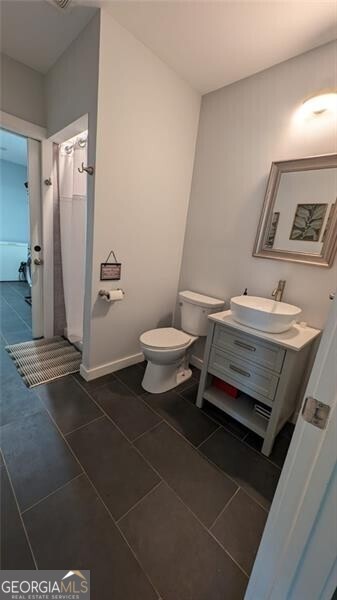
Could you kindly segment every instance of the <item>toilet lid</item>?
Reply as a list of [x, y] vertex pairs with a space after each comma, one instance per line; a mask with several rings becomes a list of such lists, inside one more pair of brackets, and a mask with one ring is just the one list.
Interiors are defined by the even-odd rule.
[[171, 327], [167, 328], [161, 328], [150, 330], [144, 333], [140, 337], [140, 342], [149, 347], [161, 349], [176, 349], [180, 348], [184, 346], [191, 340], [191, 336], [181, 331]]

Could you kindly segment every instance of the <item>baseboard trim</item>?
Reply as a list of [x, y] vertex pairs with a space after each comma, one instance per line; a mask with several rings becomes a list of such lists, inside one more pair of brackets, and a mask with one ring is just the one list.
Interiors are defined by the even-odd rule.
[[131, 355], [122, 359], [115, 361], [89, 369], [82, 364], [80, 366], [80, 375], [87, 381], [91, 381], [95, 379], [114, 372], [126, 367], [136, 364], [143, 361], [144, 357], [142, 353], [136, 353], [138, 354]]
[[189, 361], [191, 365], [199, 369], [200, 370], [202, 370], [203, 364], [203, 360], [194, 355], [192, 355]]

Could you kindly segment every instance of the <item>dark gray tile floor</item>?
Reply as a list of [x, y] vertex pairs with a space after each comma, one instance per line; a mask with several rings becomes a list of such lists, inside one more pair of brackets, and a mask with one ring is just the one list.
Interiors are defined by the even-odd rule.
[[29, 391], [25, 388], [3, 346], [7, 339], [5, 334], [0, 345], [0, 361], [3, 375], [0, 438], [4, 461], [0, 469], [3, 483], [1, 487], [2, 545], [1, 568], [67, 568], [91, 569], [92, 600], [231, 600], [242, 599], [291, 435], [289, 427], [278, 436], [273, 454], [267, 459], [259, 453], [259, 440], [223, 414], [207, 405], [202, 412], [194, 406], [198, 373], [194, 369], [192, 380], [173, 392], [156, 396], [144, 394], [141, 385], [144, 367], [137, 365], [87, 384], [77, 374]]
[[24, 282], [0, 282], [0, 330], [6, 341], [9, 344], [32, 339], [31, 322], [31, 306], [25, 300], [25, 296], [30, 295], [30, 287]]

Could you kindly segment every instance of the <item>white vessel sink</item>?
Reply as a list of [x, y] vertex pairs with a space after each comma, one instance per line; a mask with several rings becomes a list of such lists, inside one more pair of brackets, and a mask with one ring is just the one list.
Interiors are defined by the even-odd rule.
[[279, 333], [284, 332], [291, 328], [299, 317], [302, 311], [300, 308], [286, 303], [274, 301], [273, 299], [244, 295], [231, 298], [231, 309], [233, 318], [240, 323], [258, 330], [271, 333]]

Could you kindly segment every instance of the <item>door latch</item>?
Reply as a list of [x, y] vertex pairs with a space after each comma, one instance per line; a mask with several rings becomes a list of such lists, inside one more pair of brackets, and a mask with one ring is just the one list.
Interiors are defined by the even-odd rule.
[[312, 397], [308, 396], [305, 400], [304, 407], [303, 405], [302, 415], [305, 421], [321, 429], [325, 429], [327, 422], [330, 410], [330, 406], [321, 402], [316, 399]]

